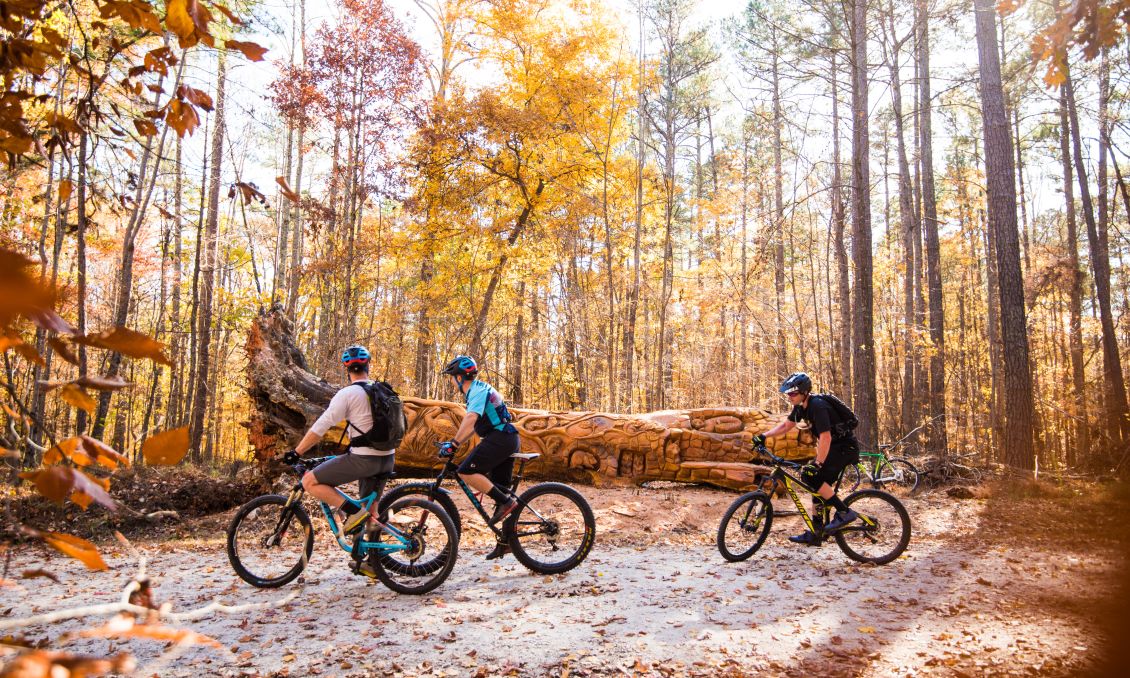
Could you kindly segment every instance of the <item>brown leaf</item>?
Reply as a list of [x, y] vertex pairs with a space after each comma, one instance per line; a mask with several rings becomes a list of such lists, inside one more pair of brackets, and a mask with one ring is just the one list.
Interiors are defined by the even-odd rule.
[[71, 194], [73, 189], [73, 185], [71, 181], [65, 179], [59, 182], [59, 200], [62, 202], [66, 202]]
[[211, 96], [207, 93], [191, 87], [187, 85], [181, 85], [177, 90], [177, 96], [187, 101], [193, 105], [208, 111], [213, 111], [213, 102]]
[[72, 383], [64, 385], [60, 390], [58, 394], [60, 398], [72, 406], [86, 411], [92, 414], [96, 408], [98, 403], [80, 387]]
[[98, 10], [102, 17], [107, 19], [116, 16], [120, 18], [135, 29], [146, 30], [156, 34], [162, 33], [158, 16], [152, 12], [152, 5], [142, 0], [104, 0]]
[[44, 465], [50, 466], [61, 463], [64, 459], [71, 460], [76, 455], [81, 439], [77, 436], [66, 439], [51, 447], [44, 453], [43, 460]]
[[153, 339], [147, 335], [122, 327], [116, 327], [99, 333], [75, 338], [75, 342], [89, 346], [111, 350], [133, 358], [147, 358], [172, 367], [172, 363], [163, 353], [164, 344]]
[[58, 337], [49, 337], [48, 342], [58, 356], [70, 364], [77, 366], [79, 363], [78, 358], [67, 343]]
[[108, 568], [94, 544], [84, 539], [68, 534], [48, 532], [42, 532], [37, 535], [54, 548], [64, 554], [79, 560], [91, 570], [104, 570]]
[[254, 201], [258, 201], [265, 204], [266, 200], [265, 195], [252, 185], [244, 182], [238, 182], [235, 184], [242, 196], [244, 205], [249, 204]]
[[109, 390], [114, 391], [134, 386], [135, 382], [129, 382], [119, 376], [86, 376], [72, 381], [75, 385], [91, 388], [98, 390]]
[[139, 134], [143, 136], [152, 136], [156, 135], [158, 131], [156, 126], [152, 121], [141, 118], [135, 118], [133, 122]]
[[193, 106], [176, 99], [172, 99], [168, 104], [166, 108], [166, 121], [168, 125], [174, 129], [181, 138], [187, 135], [191, 135], [199, 125], [200, 121], [198, 114]]
[[228, 49], [236, 49], [243, 53], [245, 57], [252, 61], [257, 62], [265, 60], [263, 55], [269, 50], [253, 42], [233, 40], [226, 40], [224, 46]]
[[232, 11], [222, 4], [214, 2], [212, 4], [213, 8], [219, 11], [223, 14], [235, 25], [244, 25], [244, 22], [235, 15]]
[[8, 327], [18, 316], [23, 316], [38, 322], [37, 317], [41, 314], [54, 314], [55, 296], [53, 290], [39, 282], [37, 264], [22, 254], [4, 249], [0, 249], [0, 328]]
[[33, 569], [24, 570], [21, 574], [21, 578], [26, 579], [32, 579], [41, 577], [50, 579], [57, 583], [60, 583], [59, 578], [53, 573], [41, 568]]
[[91, 477], [80, 471], [74, 469], [75, 480], [74, 488], [70, 496], [71, 500], [85, 510], [94, 502], [107, 506], [111, 510], [116, 510], [117, 506], [109, 495], [109, 479]]
[[189, 441], [188, 426], [165, 431], [147, 439], [142, 446], [142, 455], [148, 465], [174, 465], [180, 462], [188, 451]]

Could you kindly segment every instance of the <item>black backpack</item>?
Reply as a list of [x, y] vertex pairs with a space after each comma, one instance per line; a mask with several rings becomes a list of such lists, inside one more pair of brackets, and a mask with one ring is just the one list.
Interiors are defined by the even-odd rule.
[[[381, 381], [353, 382], [362, 387], [368, 396], [373, 422], [373, 428], [356, 437], [350, 437], [350, 447], [369, 447], [379, 450], [393, 450], [400, 444], [406, 432], [408, 425], [407, 419], [404, 413], [403, 403], [396, 392], [389, 383]], [[358, 427], [348, 424], [360, 432]]]
[[834, 395], [826, 393], [816, 394], [828, 404], [834, 413], [837, 421], [833, 423], [832, 430], [834, 437], [841, 438], [852, 435], [854, 430], [859, 424], [858, 418], [855, 414], [844, 402]]

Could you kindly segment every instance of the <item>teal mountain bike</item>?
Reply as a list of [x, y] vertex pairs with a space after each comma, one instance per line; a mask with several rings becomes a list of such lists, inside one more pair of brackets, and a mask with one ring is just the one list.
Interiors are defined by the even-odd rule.
[[[351, 542], [343, 535], [330, 507], [321, 501], [322, 513], [340, 547], [351, 556], [350, 568], [354, 573], [363, 572], [362, 563], [366, 561], [375, 577], [393, 591], [405, 594], [424, 594], [439, 586], [451, 573], [457, 557], [459, 535], [451, 519], [441, 506], [422, 497], [404, 497], [381, 506], [376, 519], [370, 519], [367, 529], [354, 535]], [[304, 489], [301, 482], [302, 475], [332, 457], [302, 459], [291, 468], [300, 478], [288, 495], [263, 495], [248, 502], [237, 511], [227, 529], [227, 552], [230, 563], [239, 577], [251, 585], [261, 588], [276, 588], [291, 582], [303, 572], [313, 552], [314, 536], [311, 518], [302, 504]], [[359, 500], [362, 510], [369, 511], [379, 496], [374, 492]]]

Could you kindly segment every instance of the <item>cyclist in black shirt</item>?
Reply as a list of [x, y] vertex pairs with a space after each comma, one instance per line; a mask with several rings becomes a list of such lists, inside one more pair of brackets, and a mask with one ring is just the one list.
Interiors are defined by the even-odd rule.
[[[835, 411], [821, 396], [812, 394], [812, 380], [804, 373], [793, 373], [781, 384], [780, 390], [788, 399], [793, 408], [786, 420], [755, 438], [755, 442], [763, 444], [765, 439], [790, 432], [795, 429], [810, 430], [816, 440], [816, 459], [802, 469], [802, 479], [817, 492], [821, 499], [836, 509], [835, 517], [823, 528], [825, 533], [835, 532], [858, 518], [858, 514], [846, 506], [835, 493], [833, 487], [845, 467], [849, 464], [858, 462], [859, 445], [849, 427], [841, 426]], [[789, 538], [793, 542], [812, 545], [819, 543], [814, 533], [807, 530], [803, 533]], [[824, 513], [814, 497], [813, 506], [814, 523]]]

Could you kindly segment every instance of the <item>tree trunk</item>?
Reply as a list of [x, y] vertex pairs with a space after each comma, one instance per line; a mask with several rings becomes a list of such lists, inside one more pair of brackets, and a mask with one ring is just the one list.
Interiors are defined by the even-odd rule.
[[197, 349], [196, 370], [190, 434], [190, 447], [194, 461], [202, 461], [202, 443], [208, 394], [210, 390], [208, 380], [210, 372], [209, 357], [213, 308], [213, 290], [217, 260], [216, 248], [218, 233], [218, 221], [224, 126], [226, 68], [226, 51], [220, 50], [218, 54], [217, 87], [214, 105], [214, 123], [210, 154], [212, 159], [208, 190], [208, 213], [201, 250], [200, 284], [197, 321]]
[[[928, 0], [917, 0], [919, 33], [917, 49], [920, 81], [919, 88], [922, 211], [929, 321], [929, 334], [932, 347], [929, 362], [930, 385], [928, 415], [932, 418], [946, 415], [944, 310], [938, 221], [932, 152], [932, 103], [930, 78], [928, 8]], [[941, 457], [948, 455], [947, 420], [943, 418], [938, 424], [930, 428], [929, 451]]]
[[989, 0], [974, 0], [981, 86], [981, 105], [984, 131], [988, 221], [996, 239], [1000, 303], [1001, 334], [1003, 347], [1004, 391], [1002, 456], [1005, 463], [1017, 469], [1034, 468], [1033, 428], [1034, 406], [1018, 235], [1015, 170], [1009, 119], [1005, 109], [996, 30], [996, 6]]
[[867, 8], [865, 0], [854, 0], [851, 4], [851, 49], [853, 134], [852, 153], [852, 256], [855, 267], [855, 279], [852, 296], [853, 408], [860, 421], [856, 435], [865, 449], [878, 444], [877, 399], [875, 376], [875, 351], [873, 331], [873, 279], [869, 155], [867, 47]]
[[1130, 420], [1127, 416], [1127, 399], [1112, 309], [1110, 291], [1110, 265], [1106, 239], [1101, 237], [1093, 208], [1082, 149], [1080, 131], [1071, 75], [1065, 66], [1066, 77], [1064, 85], [1071, 132], [1075, 167], [1088, 239], [1101, 327], [1101, 340], [1103, 356], [1103, 379], [1105, 395], [1107, 431], [1113, 441], [1124, 441], [1130, 439]]

